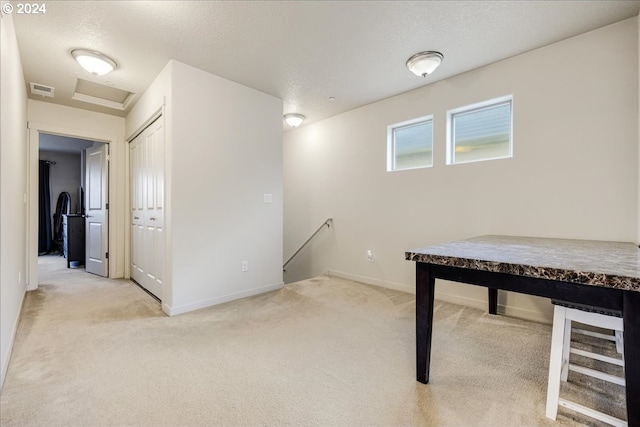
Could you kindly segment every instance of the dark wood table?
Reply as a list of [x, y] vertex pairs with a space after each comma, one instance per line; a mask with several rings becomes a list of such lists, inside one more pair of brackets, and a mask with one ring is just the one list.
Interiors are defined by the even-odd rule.
[[502, 236], [483, 236], [470, 239], [440, 244], [406, 252], [406, 260], [416, 261], [416, 343], [417, 381], [428, 384], [429, 378], [435, 280], [441, 279], [487, 287], [489, 291], [489, 312], [497, 314], [497, 290], [505, 290], [622, 311], [626, 386], [626, 405], [629, 426], [640, 426], [640, 249], [632, 243]]

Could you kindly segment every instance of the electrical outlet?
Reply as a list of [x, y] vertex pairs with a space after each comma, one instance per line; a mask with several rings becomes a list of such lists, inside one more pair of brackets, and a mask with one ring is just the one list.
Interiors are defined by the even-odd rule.
[[367, 250], [367, 257], [368, 261], [372, 262], [374, 259], [373, 252], [371, 250]]
[[249, 265], [248, 261], [244, 260], [241, 265], [242, 272], [247, 272], [249, 269]]
[[269, 193], [265, 193], [264, 196], [264, 203], [267, 204], [272, 204], [273, 202], [273, 195]]

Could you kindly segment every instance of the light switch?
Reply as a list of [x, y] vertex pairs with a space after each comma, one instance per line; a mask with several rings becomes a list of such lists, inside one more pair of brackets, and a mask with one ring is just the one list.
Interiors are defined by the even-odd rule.
[[265, 193], [264, 196], [264, 203], [267, 204], [272, 204], [273, 202], [273, 195], [269, 193]]

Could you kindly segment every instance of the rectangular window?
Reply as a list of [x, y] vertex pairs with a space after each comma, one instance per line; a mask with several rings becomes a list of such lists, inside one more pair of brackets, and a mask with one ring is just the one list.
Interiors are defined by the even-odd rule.
[[512, 96], [507, 96], [452, 110], [447, 112], [447, 164], [456, 164], [512, 157]]
[[429, 167], [433, 165], [433, 123], [432, 116], [428, 116], [388, 126], [387, 171], [391, 171], [411, 169]]

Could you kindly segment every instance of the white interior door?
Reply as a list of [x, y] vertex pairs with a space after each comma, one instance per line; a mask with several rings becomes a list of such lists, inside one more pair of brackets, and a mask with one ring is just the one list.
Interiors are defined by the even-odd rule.
[[85, 178], [86, 192], [86, 205], [85, 209], [86, 217], [85, 221], [86, 231], [85, 235], [86, 247], [85, 261], [86, 271], [104, 277], [108, 277], [108, 200], [107, 195], [108, 167], [108, 144], [102, 144], [97, 147], [87, 148], [86, 153], [86, 174]]
[[164, 122], [162, 116], [148, 127], [130, 143], [131, 213], [131, 278], [158, 298], [162, 299], [162, 287], [164, 279]]

